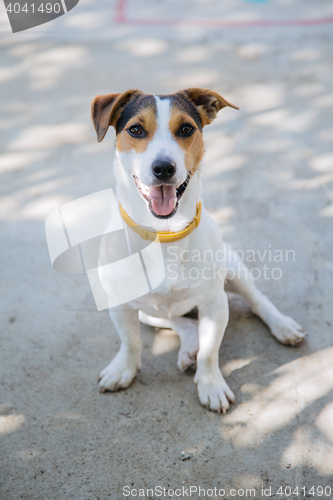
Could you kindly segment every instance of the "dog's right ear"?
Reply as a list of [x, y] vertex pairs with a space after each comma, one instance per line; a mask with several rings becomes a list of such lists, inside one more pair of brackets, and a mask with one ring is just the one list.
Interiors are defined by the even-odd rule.
[[91, 114], [93, 123], [97, 134], [98, 142], [101, 142], [105, 136], [110, 125], [115, 126], [126, 104], [136, 96], [142, 93], [140, 90], [129, 90], [127, 92], [121, 93], [103, 95], [99, 95], [92, 101], [91, 108]]

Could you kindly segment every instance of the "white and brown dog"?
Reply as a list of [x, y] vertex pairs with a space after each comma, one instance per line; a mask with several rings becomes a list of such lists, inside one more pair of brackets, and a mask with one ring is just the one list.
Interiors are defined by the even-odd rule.
[[[223, 378], [219, 366], [219, 349], [228, 320], [228, 303], [225, 289], [241, 294], [250, 303], [252, 311], [266, 323], [274, 337], [283, 344], [298, 345], [306, 336], [301, 327], [292, 319], [280, 313], [270, 300], [259, 291], [244, 265], [235, 254], [226, 251], [217, 226], [203, 208], [200, 221], [201, 162], [204, 154], [203, 128], [215, 118], [218, 111], [227, 106], [235, 107], [214, 91], [197, 88], [191, 88], [171, 95], [149, 95], [137, 90], [130, 90], [124, 93], [97, 96], [92, 103], [92, 117], [99, 141], [102, 141], [110, 125], [114, 126], [116, 133], [115, 175], [117, 180], [117, 198], [127, 218], [140, 226], [153, 228], [160, 234], [169, 234], [172, 238], [161, 243], [167, 259], [172, 263], [162, 284], [150, 293], [122, 307], [110, 309], [110, 316], [121, 338], [121, 347], [114, 359], [101, 373], [99, 383], [101, 392], [128, 388], [141, 366], [140, 321], [151, 326], [174, 329], [179, 335], [181, 344], [178, 359], [178, 366], [183, 371], [197, 363], [195, 378], [200, 402], [212, 410], [225, 413], [235, 396]], [[198, 320], [183, 316], [194, 308], [198, 308]], [[186, 273], [196, 263], [195, 279]], [[211, 259], [199, 258], [208, 251]], [[221, 251], [226, 259], [221, 259]]]

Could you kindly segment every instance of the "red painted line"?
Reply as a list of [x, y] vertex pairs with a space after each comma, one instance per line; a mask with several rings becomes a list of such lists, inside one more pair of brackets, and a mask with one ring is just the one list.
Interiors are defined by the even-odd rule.
[[143, 26], [158, 26], [183, 25], [187, 25], [209, 27], [267, 27], [290, 26], [311, 26], [329, 24], [333, 23], [333, 17], [310, 19], [292, 19], [270, 20], [255, 20], [251, 21], [212, 19], [187, 19], [183, 20], [167, 19], [128, 19], [126, 13], [127, 0], [117, 0], [115, 10], [115, 23]]
[[115, 8], [115, 22], [118, 23], [125, 23], [127, 22], [126, 17], [126, 7], [125, 9], [126, 0], [117, 0], [117, 2]]
[[208, 27], [265, 27], [288, 26], [305, 26], [329, 24], [333, 23], [333, 16], [332, 18], [316, 19], [290, 20], [266, 20], [244, 21], [235, 21], [213, 20], [209, 19], [205, 20], [180, 20], [144, 19], [130, 20], [126, 19], [121, 22], [131, 25], [153, 26], [166, 25], [188, 25]]

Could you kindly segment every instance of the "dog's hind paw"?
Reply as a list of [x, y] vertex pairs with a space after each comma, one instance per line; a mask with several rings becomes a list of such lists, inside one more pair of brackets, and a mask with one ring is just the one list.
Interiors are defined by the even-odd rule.
[[283, 344], [288, 345], [296, 346], [300, 344], [305, 338], [306, 334], [301, 326], [289, 316], [285, 316], [281, 314], [269, 325], [271, 333], [277, 340]]
[[177, 364], [180, 370], [184, 372], [190, 368], [194, 370], [196, 368], [196, 364], [197, 350], [199, 349], [194, 349], [192, 353], [186, 350], [180, 349], [178, 355], [178, 357]]
[[115, 391], [129, 387], [136, 375], [137, 371], [141, 369], [141, 361], [134, 362], [125, 357], [119, 353], [118, 353], [114, 359], [111, 362], [105, 369], [101, 371], [99, 378], [99, 382], [100, 392], [102, 393], [106, 391]]
[[196, 368], [196, 362], [197, 354], [199, 349], [198, 332], [198, 321], [188, 318], [183, 317], [178, 319], [176, 330], [180, 338], [181, 346], [178, 355], [178, 359], [177, 364], [180, 370], [184, 372], [189, 368], [194, 369]]

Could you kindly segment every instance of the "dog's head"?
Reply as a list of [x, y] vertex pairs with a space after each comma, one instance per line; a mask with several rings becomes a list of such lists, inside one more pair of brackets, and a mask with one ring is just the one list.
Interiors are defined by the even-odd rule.
[[110, 125], [114, 126], [117, 138], [116, 143], [117, 155], [121, 164], [147, 204], [149, 209], [154, 216], [160, 218], [171, 218], [177, 211], [179, 201], [186, 189], [192, 176], [198, 168], [203, 157], [204, 147], [202, 129], [214, 119], [221, 108], [228, 106], [238, 109], [214, 91], [197, 88], [191, 88], [169, 95], [150, 95], [137, 90], [129, 90], [122, 94], [99, 95], [92, 101], [92, 118], [99, 142], [103, 140]]

